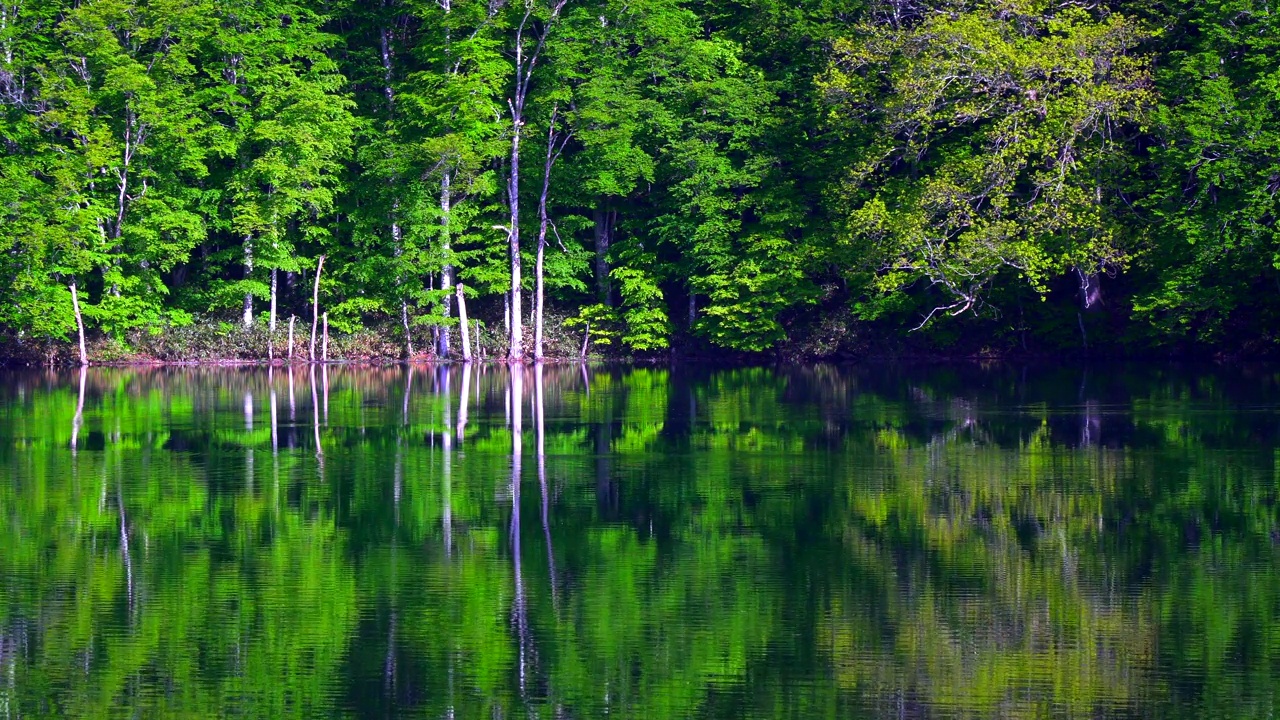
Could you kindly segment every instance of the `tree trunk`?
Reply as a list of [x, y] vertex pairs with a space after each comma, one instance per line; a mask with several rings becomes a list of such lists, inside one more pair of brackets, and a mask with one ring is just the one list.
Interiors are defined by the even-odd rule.
[[75, 319], [77, 324], [78, 338], [79, 360], [81, 366], [83, 367], [88, 365], [83, 321], [79, 303], [76, 283], [72, 282], [69, 286], [71, 294]]
[[[407, 299], [402, 292], [403, 276], [398, 274], [396, 280], [397, 287], [400, 291], [402, 323], [405, 335], [406, 358], [411, 359], [414, 353], [407, 308]], [[398, 199], [393, 202], [391, 229], [394, 248], [393, 252], [398, 265], [403, 252], [402, 235], [402, 228], [396, 220], [399, 204]]]
[[[543, 320], [544, 298], [544, 252], [545, 244], [544, 240], [546, 224], [544, 207], [542, 226], [536, 253], [535, 274], [535, 307], [534, 330], [535, 334], [534, 353], [535, 362], [540, 362], [543, 358]], [[545, 204], [545, 189], [544, 191], [544, 206]]]
[[447, 321], [452, 315], [452, 298], [450, 292], [453, 282], [454, 269], [450, 259], [451, 248], [450, 225], [451, 199], [451, 174], [447, 168], [442, 174], [441, 186], [442, 236], [441, 249], [444, 256], [444, 263], [441, 275], [441, 289], [445, 292], [443, 300], [443, 316], [447, 322], [440, 333], [437, 351], [439, 356], [443, 358], [449, 356], [449, 337]]
[[[110, 271], [118, 266], [118, 259], [100, 266], [99, 270], [103, 280], [104, 286], [104, 295], [109, 295], [113, 297], [120, 297], [119, 286], [116, 282], [110, 281]], [[103, 219], [99, 218], [97, 222], [97, 228], [104, 247], [108, 245], [108, 236], [106, 232]], [[90, 191], [94, 190], [93, 183], [90, 183]]]
[[552, 169], [559, 153], [556, 147], [558, 136], [556, 128], [558, 106], [553, 106], [549, 124], [546, 154], [545, 158], [543, 182], [539, 200], [539, 230], [536, 249], [535, 275], [534, 330], [535, 334], [534, 351], [535, 362], [540, 362], [543, 358], [543, 347], [544, 325], [543, 319], [544, 303], [544, 260], [547, 230], [549, 221], [547, 205]]
[[402, 323], [405, 335], [406, 349], [406, 359], [412, 359], [414, 352], [411, 335], [411, 331], [407, 311], [407, 301], [402, 299], [401, 303], [402, 317]]
[[[430, 337], [426, 342], [426, 347], [434, 349], [438, 348], [439, 332], [439, 323], [432, 325], [430, 329]], [[427, 273], [427, 288], [429, 293], [434, 293], [435, 287], [435, 278], [434, 273]]]
[[522, 355], [523, 335], [522, 331], [523, 321], [521, 307], [522, 260], [520, 254], [518, 189], [519, 185], [519, 155], [520, 125], [524, 119], [517, 114], [513, 119], [514, 130], [512, 141], [510, 177], [508, 192], [510, 209], [509, 246], [511, 281], [511, 301], [509, 317], [510, 335], [508, 358], [511, 362], [519, 362]]
[[1086, 311], [1091, 311], [1101, 308], [1103, 301], [1100, 282], [1100, 273], [1094, 272], [1087, 272], [1078, 266], [1074, 268], [1079, 279], [1080, 288], [1079, 293], [1082, 309]]
[[323, 329], [322, 352], [322, 362], [327, 364], [328, 360], [329, 333], [328, 330], [328, 320], [327, 311], [323, 315]]
[[[247, 236], [244, 245], [244, 279], [247, 281], [251, 279], [253, 264], [253, 259], [252, 238]], [[245, 327], [251, 327], [253, 322], [253, 296], [251, 292], [246, 292], [243, 305], [243, 322]]]
[[612, 306], [611, 287], [607, 257], [611, 241], [613, 213], [598, 206], [594, 209], [595, 270], [598, 301], [607, 306]]
[[276, 268], [272, 268], [270, 276], [270, 299], [269, 330], [273, 335], [277, 326], [277, 287], [278, 289], [277, 276], [278, 272]]
[[288, 348], [288, 361], [292, 364], [294, 357], [294, 329], [296, 316], [291, 315], [289, 325]]
[[527, 3], [524, 17], [517, 28], [514, 40], [514, 65], [515, 85], [513, 95], [508, 101], [512, 130], [511, 161], [507, 192], [510, 211], [510, 224], [507, 229], [511, 267], [510, 345], [507, 358], [512, 362], [520, 362], [523, 352], [523, 344], [521, 301], [521, 270], [519, 214], [519, 177], [520, 141], [525, 120], [524, 112], [533, 72], [552, 26], [557, 19], [567, 0], [554, 0], [549, 17], [542, 22], [533, 49], [526, 55], [524, 32], [533, 14], [533, 3]]
[[310, 342], [309, 359], [313, 363], [315, 360], [315, 347], [317, 330], [317, 326], [319, 318], [318, 305], [318, 291], [325, 255], [319, 256], [313, 290], [313, 319]]
[[[390, 39], [390, 33], [384, 26], [380, 31], [380, 53], [384, 74], [384, 82], [383, 89], [386, 103], [388, 123], [394, 114], [395, 108], [395, 94], [392, 84], [392, 69]], [[393, 200], [391, 215], [391, 229], [395, 256], [398, 260], [403, 253], [402, 230], [398, 221], [399, 197]], [[401, 294], [401, 307], [402, 323], [405, 335], [405, 344], [406, 358], [411, 359], [414, 353], [407, 309], [407, 299]], [[396, 282], [397, 288], [403, 284], [403, 277], [397, 274]], [[394, 176], [389, 179], [394, 188], [396, 181]], [[388, 6], [384, 0], [383, 7]]]
[[464, 292], [464, 286], [461, 282], [455, 286], [457, 295], [458, 313], [461, 337], [461, 343], [464, 363], [472, 361], [472, 354], [470, 344], [470, 335], [468, 327], [468, 320]]
[[[384, 71], [384, 92], [387, 102], [388, 116], [394, 111], [394, 92], [391, 85], [392, 75], [392, 70], [389, 39], [389, 33], [385, 27], [380, 29], [381, 53], [381, 58]], [[384, 1], [384, 8], [386, 4]]]

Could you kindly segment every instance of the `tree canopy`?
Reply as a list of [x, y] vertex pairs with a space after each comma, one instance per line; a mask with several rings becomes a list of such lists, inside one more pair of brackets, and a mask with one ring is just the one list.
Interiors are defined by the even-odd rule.
[[384, 0], [374, 3], [256, 0], [221, 3], [162, 0], [4, 1], [0, 3], [0, 264], [0, 338], [6, 347], [64, 343], [75, 336], [79, 307], [89, 334], [121, 343], [191, 325], [275, 327], [280, 313], [309, 317], [318, 258], [328, 258], [316, 293], [339, 331], [380, 328], [407, 352], [458, 356], [462, 304], [495, 355], [541, 356], [544, 321], [586, 333], [586, 347], [627, 352], [792, 350], [813, 355], [858, 351], [881, 339], [931, 349], [1275, 350], [1280, 274], [1275, 218], [1280, 179], [1280, 68], [1274, 8], [1256, 0], [1073, 3], [1059, 0], [830, 0], [711, 2], [688, 0]]

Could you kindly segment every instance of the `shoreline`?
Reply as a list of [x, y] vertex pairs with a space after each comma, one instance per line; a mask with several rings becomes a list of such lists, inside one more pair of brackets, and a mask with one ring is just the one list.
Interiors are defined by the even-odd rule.
[[1038, 353], [978, 354], [904, 353], [825, 357], [779, 357], [773, 354], [754, 356], [727, 353], [718, 357], [706, 354], [686, 355], [674, 354], [646, 357], [611, 357], [607, 356], [526, 358], [514, 362], [504, 358], [463, 359], [459, 358], [406, 358], [372, 357], [315, 361], [298, 361], [232, 358], [173, 360], [139, 358], [90, 362], [83, 366], [74, 360], [63, 360], [47, 363], [11, 358], [0, 358], [0, 369], [155, 368], [237, 368], [300, 369], [320, 367], [465, 366], [509, 367], [513, 365], [527, 366], [578, 365], [745, 367], [771, 366], [776, 367], [879, 365], [898, 363], [911, 365], [1028, 364], [1058, 366], [1070, 364], [1089, 365], [1143, 364], [1242, 365], [1280, 365], [1280, 359], [1268, 356], [1235, 356], [1192, 354], [1147, 354], [1143, 355]]
[[[816, 349], [800, 336], [770, 349], [755, 352], [718, 349], [687, 337], [677, 337], [670, 348], [646, 353], [630, 353], [620, 348], [601, 345], [583, 357], [579, 338], [559, 332], [549, 334], [543, 364], [591, 364], [745, 366], [784, 366], [910, 363], [915, 364], [1022, 363], [1057, 365], [1065, 363], [1184, 362], [1222, 365], [1280, 362], [1276, 349], [1255, 346], [1228, 351], [1199, 347], [1134, 348], [1117, 345], [1049, 349], [997, 348], [975, 342], [966, 347], [939, 348], [915, 347], [890, 334], [867, 336], [857, 343]], [[436, 365], [511, 365], [500, 337], [486, 337], [481, 351], [468, 360], [452, 353], [446, 358], [428, 350], [406, 357], [403, 344], [385, 328], [371, 328], [330, 338], [329, 360], [311, 360], [305, 344], [291, 361], [285, 352], [270, 360], [269, 337], [260, 331], [221, 333], [206, 325], [189, 337], [138, 332], [121, 340], [98, 336], [88, 344], [88, 367], [262, 367]], [[26, 341], [0, 336], [0, 367], [80, 367], [80, 360], [73, 344], [62, 341]], [[517, 362], [524, 365], [537, 365], [530, 353]]]

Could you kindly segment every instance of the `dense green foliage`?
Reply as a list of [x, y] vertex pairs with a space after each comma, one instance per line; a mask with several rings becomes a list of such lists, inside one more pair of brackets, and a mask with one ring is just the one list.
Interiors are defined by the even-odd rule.
[[660, 370], [588, 371], [566, 365], [527, 370], [518, 384], [502, 369], [476, 365], [435, 369], [137, 370], [4, 374], [0, 395], [0, 703], [14, 717], [135, 715], [149, 717], [636, 717], [1268, 718], [1280, 702], [1280, 516], [1274, 412], [1280, 378], [1274, 371], [1192, 376], [1146, 367], [1141, 373], [965, 367], [923, 371], [743, 370], [687, 375]]
[[458, 284], [491, 337], [522, 343], [511, 356], [540, 355], [542, 305], [604, 346], [651, 353], [670, 347], [755, 351], [791, 347], [810, 354], [857, 352], [888, 338], [898, 347], [971, 350], [1091, 348], [1270, 350], [1280, 309], [1280, 250], [1275, 225], [1280, 176], [1280, 19], [1261, 0], [1133, 0], [1083, 4], [1061, 0], [527, 0], [237, 0], [229, 2], [154, 0], [2, 1], [0, 5], [0, 240], [0, 325], [9, 346], [68, 341], [76, 332], [70, 289], [77, 286], [89, 335], [125, 342], [194, 323], [269, 324], [294, 314], [310, 325], [312, 284], [321, 255], [320, 305], [341, 332], [382, 327], [406, 351], [459, 355]]

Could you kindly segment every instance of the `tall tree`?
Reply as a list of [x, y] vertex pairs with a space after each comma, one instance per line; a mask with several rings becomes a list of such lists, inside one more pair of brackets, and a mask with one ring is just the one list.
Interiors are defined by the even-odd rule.
[[[42, 230], [23, 243], [29, 254], [16, 275], [22, 287], [33, 291], [34, 309], [57, 298], [66, 278], [76, 276], [83, 300], [95, 294], [98, 301], [82, 303], [86, 315], [112, 334], [135, 326], [187, 319], [163, 304], [168, 289], [161, 275], [183, 260], [206, 229], [196, 209], [198, 185], [206, 173], [207, 121], [199, 96], [198, 52], [214, 30], [212, 4], [105, 0], [63, 8], [5, 5], [4, 80], [8, 120], [6, 175], [12, 178], [11, 193], [26, 219], [10, 216], [10, 221], [46, 223], [58, 241]], [[53, 325], [65, 325], [67, 310], [53, 313]]]
[[[1264, 335], [1275, 323], [1275, 304], [1269, 301], [1280, 287], [1280, 236], [1276, 228], [1280, 210], [1280, 65], [1278, 61], [1280, 20], [1272, 4], [1241, 0], [1175, 4], [1178, 23], [1165, 33], [1165, 47], [1157, 80], [1163, 102], [1154, 115], [1158, 136], [1151, 154], [1154, 166], [1144, 225], [1156, 225], [1160, 229], [1146, 232], [1150, 263], [1139, 271], [1150, 283], [1135, 299], [1135, 312], [1153, 339], [1220, 342], [1231, 324], [1249, 338]], [[1169, 23], [1168, 12], [1158, 18]]]
[[515, 27], [509, 51], [512, 59], [512, 80], [507, 104], [508, 108], [510, 151], [506, 192], [509, 211], [509, 224], [504, 228], [508, 238], [511, 280], [510, 327], [508, 358], [510, 362], [519, 362], [523, 356], [522, 263], [520, 240], [520, 179], [521, 143], [527, 118], [526, 114], [535, 69], [567, 0], [552, 0], [544, 5], [535, 0], [526, 0]]
[[436, 352], [444, 357], [450, 354], [449, 331], [452, 315], [453, 287], [462, 272], [483, 283], [493, 278], [488, 266], [492, 222], [483, 224], [487, 206], [495, 191], [494, 163], [502, 154], [502, 122], [503, 95], [513, 69], [502, 54], [503, 4], [476, 0], [445, 0], [423, 3], [418, 11], [430, 33], [423, 36], [416, 51], [423, 68], [409, 78], [413, 114], [410, 120], [419, 154], [416, 161], [422, 180], [435, 183], [433, 191], [424, 187], [420, 226], [415, 228], [419, 244], [429, 255], [425, 267], [437, 268], [440, 277], [439, 304], [443, 325]]
[[1034, 1], [994, 2], [963, 0], [941, 3], [938, 12], [921, 12], [902, 22], [859, 24], [851, 36], [838, 42], [825, 87], [839, 111], [837, 121], [866, 138], [838, 191], [849, 197], [846, 241], [853, 275], [863, 278], [872, 296], [861, 312], [870, 318], [901, 301], [907, 288], [924, 285], [923, 326], [939, 313], [956, 315], [979, 308], [998, 274], [1009, 271], [1043, 293], [1051, 279], [1074, 268], [1086, 275], [1123, 264], [1126, 255], [1107, 201], [1115, 195], [1113, 164], [1126, 130], [1135, 129], [1153, 102], [1147, 59], [1136, 51], [1144, 33], [1134, 21], [1120, 14], [1097, 15], [1066, 2], [1045, 7]]
[[[244, 324], [252, 324], [253, 297], [268, 297], [275, 308], [276, 271], [298, 271], [301, 266], [295, 250], [296, 241], [320, 245], [332, 235], [329, 228], [313, 221], [331, 210], [355, 126], [351, 100], [344, 95], [345, 79], [326, 53], [338, 39], [321, 29], [326, 18], [303, 3], [272, 0], [248, 0], [223, 6], [225, 16], [218, 69], [225, 84], [222, 116], [235, 145], [234, 166], [227, 180], [224, 200], [229, 229], [243, 240], [244, 280], [232, 285], [244, 295]], [[253, 270], [268, 269], [272, 282], [265, 284]]]

